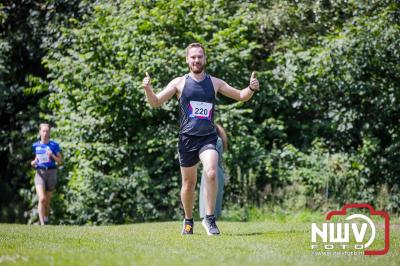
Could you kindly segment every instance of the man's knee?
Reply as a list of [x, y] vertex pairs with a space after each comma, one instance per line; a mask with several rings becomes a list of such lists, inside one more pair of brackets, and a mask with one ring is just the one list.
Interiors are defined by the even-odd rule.
[[185, 191], [194, 191], [196, 183], [194, 181], [190, 180], [184, 180], [182, 184], [182, 190]]
[[39, 203], [45, 205], [47, 203], [47, 199], [44, 195], [43, 197], [39, 197]]
[[209, 168], [211, 169], [208, 169], [205, 171], [207, 179], [207, 182], [215, 183], [216, 181], [216, 177], [217, 173], [215, 169]]

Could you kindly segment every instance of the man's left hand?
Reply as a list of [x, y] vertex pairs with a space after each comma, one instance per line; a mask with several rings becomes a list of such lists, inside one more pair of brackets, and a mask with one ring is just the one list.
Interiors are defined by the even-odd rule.
[[259, 82], [256, 78], [256, 74], [253, 70], [250, 80], [250, 86], [249, 84], [250, 89], [255, 90], [259, 90]]

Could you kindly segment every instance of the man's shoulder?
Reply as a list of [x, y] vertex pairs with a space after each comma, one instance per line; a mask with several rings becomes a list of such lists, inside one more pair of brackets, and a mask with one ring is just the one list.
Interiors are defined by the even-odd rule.
[[173, 87], [179, 91], [181, 91], [185, 83], [186, 75], [182, 75], [184, 76], [180, 76], [173, 79], [170, 83]]
[[52, 140], [50, 140], [48, 144], [49, 148], [50, 146], [51, 148], [54, 152], [58, 152], [57, 153], [61, 151], [61, 147], [60, 146], [56, 141]]
[[40, 141], [37, 141], [33, 143], [32, 146], [33, 147], [39, 146], [40, 145]]
[[221, 79], [210, 75], [211, 80], [213, 84], [214, 88], [219, 89], [225, 82], [225, 81]]
[[53, 146], [59, 146], [59, 145], [56, 141], [52, 140], [50, 140], [48, 144], [48, 145]]
[[223, 80], [217, 77], [210, 75], [209, 76], [213, 82], [223, 82]]
[[37, 141], [32, 144], [32, 148], [35, 149], [38, 145], [39, 147], [40, 142], [38, 141]]
[[187, 75], [182, 75], [184, 76], [179, 76], [174, 78], [171, 82], [171, 83], [178, 84], [184, 80], [185, 80], [185, 79]]

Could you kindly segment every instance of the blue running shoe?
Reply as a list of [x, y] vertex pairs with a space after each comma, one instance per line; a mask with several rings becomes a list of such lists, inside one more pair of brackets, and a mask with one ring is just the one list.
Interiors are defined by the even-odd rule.
[[212, 216], [207, 216], [202, 220], [202, 224], [205, 229], [207, 233], [207, 235], [219, 235], [220, 233], [220, 232], [216, 224], [216, 219], [214, 215], [210, 215]]

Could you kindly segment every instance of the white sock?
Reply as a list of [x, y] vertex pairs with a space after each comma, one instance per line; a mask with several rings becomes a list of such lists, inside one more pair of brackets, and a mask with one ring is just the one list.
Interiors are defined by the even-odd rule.
[[49, 220], [47, 216], [44, 216], [43, 220], [45, 221], [43, 222], [48, 222]]

